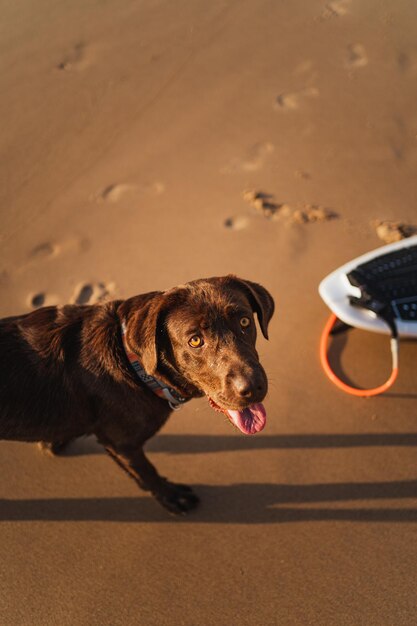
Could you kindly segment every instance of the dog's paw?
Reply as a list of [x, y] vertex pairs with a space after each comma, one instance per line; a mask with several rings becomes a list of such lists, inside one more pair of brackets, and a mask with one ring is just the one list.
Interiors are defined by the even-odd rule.
[[153, 494], [160, 504], [171, 513], [177, 515], [184, 515], [197, 507], [199, 503], [199, 499], [192, 489], [186, 485], [171, 483], [167, 481], [164, 485], [164, 490]]

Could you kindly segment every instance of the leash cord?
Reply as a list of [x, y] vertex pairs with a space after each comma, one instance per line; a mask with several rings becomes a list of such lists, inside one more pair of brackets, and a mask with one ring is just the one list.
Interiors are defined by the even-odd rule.
[[359, 397], [369, 397], [381, 394], [388, 390], [394, 383], [398, 375], [399, 363], [399, 344], [398, 337], [393, 334], [390, 341], [392, 357], [392, 371], [390, 376], [386, 382], [379, 386], [371, 389], [361, 389], [353, 387], [345, 383], [339, 378], [336, 375], [329, 364], [327, 347], [329, 335], [330, 335], [334, 325], [338, 318], [333, 312], [329, 318], [323, 330], [320, 341], [319, 353], [321, 364], [327, 376], [338, 388], [347, 393]]

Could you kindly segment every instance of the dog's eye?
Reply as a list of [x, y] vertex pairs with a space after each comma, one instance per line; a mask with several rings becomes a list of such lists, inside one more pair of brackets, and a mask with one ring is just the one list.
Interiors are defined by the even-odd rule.
[[194, 348], [200, 347], [204, 344], [203, 340], [200, 336], [196, 335], [190, 338], [189, 342], [188, 342], [190, 346]]
[[243, 328], [247, 328], [250, 324], [251, 322], [250, 318], [246, 317], [242, 317], [240, 320], [240, 324]]

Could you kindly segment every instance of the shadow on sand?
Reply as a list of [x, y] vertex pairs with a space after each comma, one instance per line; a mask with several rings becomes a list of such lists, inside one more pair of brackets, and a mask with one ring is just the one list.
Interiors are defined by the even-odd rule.
[[[392, 446], [405, 447], [417, 446], [417, 433], [376, 433], [354, 434], [322, 434], [266, 435], [255, 437], [242, 437], [237, 433], [227, 436], [159, 434], [148, 442], [145, 449], [151, 453], [182, 454], [196, 454], [235, 451], [244, 451], [286, 449], [313, 449]], [[61, 455], [66, 457], [97, 454], [104, 454], [103, 448], [92, 437], [77, 439], [69, 445]]]
[[[195, 491], [200, 495], [202, 502], [200, 508], [187, 517], [177, 518], [181, 523], [269, 524], [273, 523], [335, 521], [366, 522], [417, 522], [417, 508], [409, 508], [404, 501], [401, 507], [393, 507], [393, 501], [417, 498], [417, 480], [403, 481], [366, 483], [336, 483], [289, 485], [275, 484], [235, 484], [223, 486], [194, 485]], [[372, 434], [275, 435], [249, 439], [237, 436], [177, 435], [160, 435], [152, 440], [148, 447], [152, 454], [160, 452], [171, 454], [215, 453], [225, 451], [263, 450], [284, 448], [289, 449], [342, 448], [360, 446], [417, 446], [417, 434], [411, 433], [398, 434], [376, 433]], [[173, 518], [150, 497], [142, 495], [136, 498], [66, 498], [11, 500], [0, 500], [0, 521], [96, 521], [119, 522], [172, 522]], [[93, 438], [74, 441], [65, 452], [67, 456], [104, 453]], [[371, 505], [373, 500], [386, 500], [386, 506], [377, 508]], [[355, 503], [363, 502], [361, 506], [351, 506]]]
[[[272, 524], [277, 523], [335, 521], [366, 522], [417, 522], [417, 508], [392, 508], [392, 500], [412, 498], [417, 495], [417, 480], [373, 483], [344, 483], [303, 485], [237, 484], [225, 486], [194, 486], [203, 503], [199, 509], [186, 517], [177, 518], [181, 523]], [[0, 500], [0, 521], [96, 521], [119, 522], [172, 522], [173, 518], [151, 498], [142, 496], [137, 498], [64, 498], [15, 500]], [[369, 500], [390, 500], [385, 508], [374, 508], [369, 505]], [[318, 503], [337, 503], [335, 507], [309, 506]], [[367, 501], [366, 507], [353, 507], [352, 502]], [[349, 501], [349, 508], [339, 505]]]

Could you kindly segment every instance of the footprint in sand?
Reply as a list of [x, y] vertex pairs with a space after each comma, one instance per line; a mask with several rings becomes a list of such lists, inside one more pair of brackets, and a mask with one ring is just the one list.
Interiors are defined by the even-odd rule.
[[291, 218], [294, 223], [301, 224], [305, 224], [325, 222], [339, 217], [337, 213], [331, 209], [326, 208], [318, 205], [307, 205], [302, 209], [298, 209], [293, 212]]
[[126, 198], [131, 197], [136, 193], [144, 193], [155, 196], [159, 196], [165, 192], [165, 184], [160, 181], [155, 181], [149, 184], [139, 185], [128, 183], [116, 183], [108, 185], [92, 197], [98, 202], [115, 203], [119, 202]]
[[333, 0], [326, 4], [321, 16], [322, 19], [327, 19], [344, 16], [349, 13], [350, 3], [351, 5], [351, 0]]
[[[257, 211], [262, 217], [275, 222], [304, 225], [314, 223], [323, 223], [340, 217], [334, 210], [317, 205], [304, 204], [302, 208], [295, 208], [284, 202], [279, 203], [274, 200], [274, 195], [269, 193], [253, 189], [248, 189], [243, 192], [242, 196], [244, 201]], [[224, 227], [233, 230], [242, 230], [250, 225], [251, 216], [239, 214], [228, 218], [223, 223]]]
[[48, 262], [52, 259], [54, 259], [59, 255], [63, 255], [76, 250], [80, 252], [87, 252], [91, 247], [91, 241], [86, 238], [71, 238], [69, 239], [60, 241], [59, 244], [52, 242], [44, 242], [36, 246], [29, 252], [27, 261], [19, 267], [15, 268], [17, 273], [24, 272], [29, 267], [36, 264], [40, 264], [44, 262]]
[[284, 92], [278, 95], [275, 102], [275, 109], [280, 111], [295, 110], [300, 108], [302, 104], [310, 99], [318, 97], [319, 93], [318, 89], [314, 87], [307, 87], [297, 91], [289, 92]]
[[[274, 195], [252, 189], [244, 191], [242, 195], [244, 201], [252, 207], [265, 218], [270, 218], [274, 217], [277, 211], [282, 210], [285, 205], [279, 204], [273, 201]], [[251, 215], [237, 214], [226, 219], [223, 224], [225, 228], [233, 230], [242, 230], [248, 227], [250, 224]]]
[[243, 199], [266, 218], [270, 218], [276, 215], [278, 211], [281, 211], [288, 206], [283, 203], [276, 203], [273, 196], [275, 195], [252, 189], [243, 191]]
[[[278, 204], [274, 204], [274, 208], [272, 212], [259, 205], [257, 207], [264, 218], [278, 222], [293, 224], [303, 225], [315, 223], [323, 223], [338, 218], [338, 214], [332, 210], [317, 206], [309, 206], [302, 209], [295, 209], [286, 203]], [[250, 223], [249, 216], [240, 215], [227, 218], [224, 222], [224, 227], [233, 230], [242, 230], [248, 227]]]
[[88, 304], [93, 304], [105, 301], [114, 291], [115, 285], [112, 283], [106, 284], [102, 282], [95, 283], [86, 283], [79, 286], [76, 290], [75, 294], [70, 302], [81, 305]]
[[60, 71], [67, 71], [82, 70], [90, 64], [91, 59], [90, 50], [84, 42], [79, 42], [73, 46], [73, 47], [63, 58], [61, 62], [56, 65], [56, 69]]
[[274, 150], [273, 144], [266, 142], [264, 143], [257, 143], [249, 148], [246, 155], [242, 158], [237, 157], [232, 159], [227, 166], [221, 170], [222, 173], [251, 172], [260, 170], [269, 156]]
[[224, 222], [224, 227], [231, 230], [243, 230], [249, 226], [249, 218], [244, 215], [238, 215], [227, 218]]
[[364, 46], [360, 44], [350, 44], [347, 49], [347, 65], [350, 67], [362, 67], [368, 65], [368, 58]]
[[135, 185], [123, 183], [113, 184], [109, 185], [99, 192], [96, 196], [97, 201], [101, 202], [116, 203], [128, 195], [129, 195], [136, 189]]
[[59, 249], [57, 245], [50, 242], [46, 242], [36, 246], [36, 247], [32, 249], [29, 255], [30, 259], [34, 261], [40, 261], [54, 256], [58, 253]]
[[396, 242], [413, 235], [417, 234], [417, 226], [400, 222], [384, 220], [386, 221], [377, 220], [370, 223], [375, 230], [377, 235], [383, 242], [387, 244]]
[[20, 265], [15, 265], [13, 269], [13, 273], [20, 274], [25, 272], [29, 268], [36, 264], [48, 261], [56, 256], [61, 252], [60, 248], [57, 244], [50, 242], [44, 242], [31, 249], [26, 258]]
[[43, 293], [38, 293], [33, 295], [30, 299], [30, 303], [33, 308], [39, 308], [43, 306], [44, 306], [46, 299], [46, 295]]
[[29, 306], [33, 309], [37, 309], [42, 307], [49, 306], [58, 305], [58, 299], [56, 296], [42, 292], [38, 292], [29, 296], [28, 301]]
[[409, 49], [411, 50], [399, 52], [397, 59], [398, 66], [402, 72], [415, 75], [417, 72], [417, 49]]

